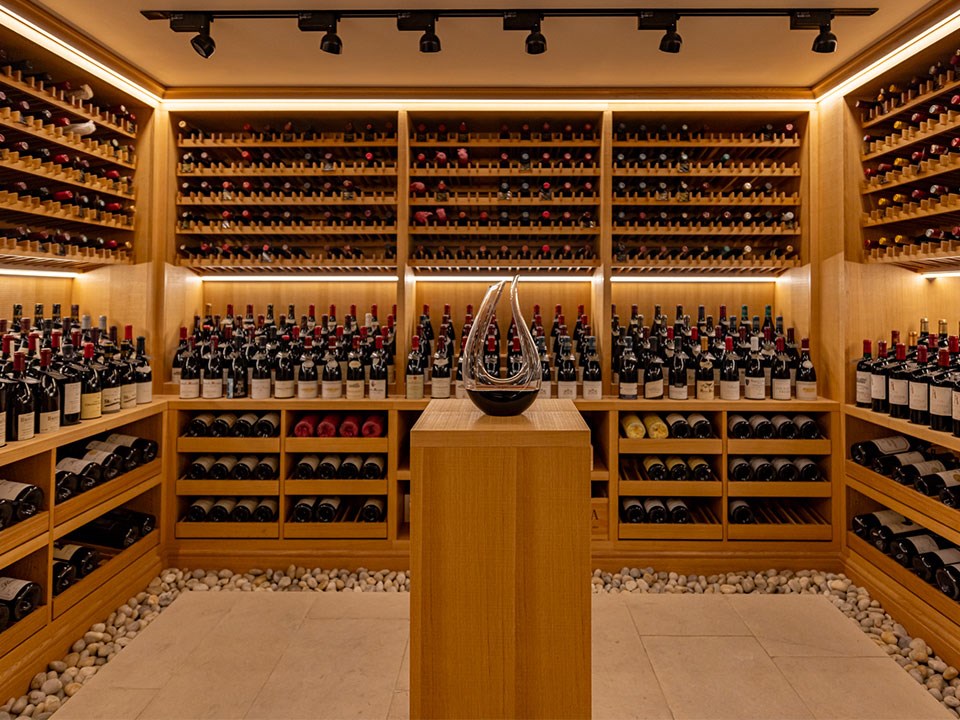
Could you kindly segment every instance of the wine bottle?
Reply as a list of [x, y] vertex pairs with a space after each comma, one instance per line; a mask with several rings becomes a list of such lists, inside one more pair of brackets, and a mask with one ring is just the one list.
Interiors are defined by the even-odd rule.
[[100, 565], [101, 555], [95, 548], [87, 547], [82, 545], [55, 543], [53, 550], [53, 559], [66, 562], [75, 568], [77, 578], [82, 579], [94, 571]]
[[770, 421], [774, 428], [776, 437], [780, 439], [787, 440], [797, 439], [800, 434], [800, 431], [795, 422], [785, 415], [779, 414], [772, 417]]
[[764, 416], [759, 414], [750, 415], [749, 422], [752, 432], [752, 437], [756, 439], [765, 440], [774, 438], [776, 434], [776, 430], [772, 422]]
[[365, 458], [361, 467], [359, 475], [360, 479], [381, 479], [385, 474], [385, 460], [384, 456], [375, 455]]
[[648, 456], [643, 457], [642, 462], [647, 478], [653, 481], [662, 481], [667, 479], [668, 472], [665, 464], [658, 456]]
[[383, 522], [385, 518], [385, 504], [383, 498], [375, 497], [367, 497], [361, 507], [360, 516], [361, 522]]
[[230, 514], [230, 520], [233, 522], [251, 522], [255, 511], [259, 503], [258, 499], [249, 497], [245, 497], [238, 500]]
[[202, 522], [206, 521], [209, 512], [215, 503], [215, 499], [210, 497], [195, 499], [188, 508], [185, 517], [185, 522]]
[[107, 513], [76, 529], [67, 536], [68, 540], [76, 543], [98, 545], [118, 549], [124, 549], [130, 546], [139, 539], [139, 531], [137, 526], [127, 518], [121, 517], [115, 514]]
[[736, 524], [753, 524], [757, 522], [753, 511], [748, 502], [741, 499], [737, 499], [729, 501], [728, 510], [728, 517], [730, 522]]
[[250, 412], [242, 414], [238, 417], [234, 425], [232, 435], [234, 437], [250, 437], [254, 435], [254, 428], [258, 420], [257, 414]]
[[279, 413], [267, 413], [258, 419], [253, 429], [253, 434], [255, 437], [270, 438], [279, 436], [280, 422], [280, 418]]
[[[0, 500], [6, 501], [4, 505], [8, 505], [13, 520], [22, 521], [37, 514], [43, 504], [43, 491], [36, 485], [0, 479]], [[10, 522], [4, 522], [3, 527], [7, 526]]]
[[240, 457], [235, 465], [231, 474], [231, 479], [242, 480], [246, 480], [252, 478], [259, 462], [256, 456], [249, 455]]
[[29, 580], [9, 577], [0, 577], [0, 603], [6, 606], [9, 611], [9, 615], [13, 622], [19, 621], [28, 615], [40, 605], [42, 591], [40, 585]]
[[712, 481], [714, 478], [712, 468], [703, 457], [696, 456], [687, 458], [687, 464], [693, 480], [700, 481]]
[[863, 354], [856, 367], [856, 398], [855, 402], [857, 406], [867, 408], [871, 407], [871, 367], [873, 363], [872, 352], [872, 341], [866, 338], [863, 342]]
[[892, 436], [859, 442], [851, 446], [851, 457], [858, 464], [868, 467], [872, 466], [875, 460], [879, 457], [893, 455], [906, 452], [917, 446], [916, 441], [902, 436]]
[[203, 378], [201, 382], [201, 397], [205, 399], [218, 399], [223, 397], [223, 373], [222, 356], [218, 348], [220, 339], [214, 335], [210, 340], [209, 351], [205, 359], [205, 365], [203, 371]]
[[705, 439], [714, 437], [714, 430], [712, 425], [706, 417], [699, 413], [692, 413], [687, 417], [687, 421], [691, 428], [692, 437], [699, 439]]
[[237, 498], [220, 498], [216, 500], [207, 513], [205, 520], [208, 522], [226, 522], [230, 520], [230, 517], [237, 503]]
[[415, 335], [412, 337], [411, 348], [408, 358], [406, 370], [406, 395], [407, 399], [423, 399], [424, 395], [424, 365], [423, 358], [420, 351], [420, 335]]
[[139, 335], [136, 342], [136, 354], [134, 360], [134, 377], [136, 385], [136, 404], [144, 404], [152, 402], [153, 397], [152, 392], [152, 369], [150, 365], [150, 358], [146, 355], [145, 348], [145, 338]]
[[341, 506], [341, 497], [325, 497], [318, 500], [316, 504], [314, 513], [316, 521], [327, 523], [335, 521]]
[[277, 521], [279, 506], [277, 498], [261, 498], [253, 513], [253, 522], [273, 522]]
[[668, 479], [678, 481], [685, 481], [689, 479], [690, 472], [688, 467], [682, 458], [675, 456], [668, 456], [665, 461]]
[[230, 477], [237, 462], [237, 457], [228, 455], [219, 457], [210, 468], [208, 477], [215, 480], [224, 480]]
[[684, 439], [689, 438], [692, 433], [691, 427], [687, 419], [678, 413], [668, 413], [665, 419], [669, 429], [669, 435], [671, 438]]
[[688, 504], [683, 499], [677, 498], [671, 498], [666, 501], [666, 506], [668, 514], [668, 523], [687, 524], [693, 521]]
[[902, 564], [912, 569], [920, 578], [929, 583], [937, 582], [937, 574], [941, 569], [960, 563], [960, 549], [952, 546], [945, 539], [930, 535], [920, 535], [902, 539], [897, 542], [897, 551], [894, 557]]
[[314, 496], [309, 497], [304, 497], [297, 500], [291, 512], [291, 518], [292, 522], [305, 523], [314, 521], [315, 517], [315, 508], [318, 498]]
[[870, 530], [870, 540], [883, 554], [889, 554], [892, 543], [907, 537], [924, 533], [925, 529], [918, 525], [908, 518], [901, 518], [900, 520], [883, 523]]
[[823, 475], [819, 466], [809, 458], [797, 458], [793, 461], [799, 472], [799, 480], [803, 482], [818, 482], [823, 480]]
[[752, 471], [753, 480], [759, 482], [770, 482], [775, 480], [777, 474], [775, 466], [771, 462], [764, 458], [759, 457], [755, 457], [748, 460]]
[[40, 365], [36, 377], [37, 382], [33, 385], [36, 405], [36, 416], [35, 433], [44, 434], [53, 432], [60, 429], [61, 409], [60, 380], [66, 379], [51, 369], [52, 350], [44, 347], [40, 352]]
[[633, 349], [633, 341], [631, 336], [627, 335], [623, 340], [624, 344], [619, 362], [619, 395], [620, 399], [634, 400], [638, 399], [640, 372], [638, 361]]
[[728, 414], [728, 436], [732, 439], [749, 439], [753, 437], [753, 427], [751, 423], [741, 415], [734, 413]]
[[639, 416], [635, 413], [622, 413], [620, 416], [620, 425], [625, 437], [633, 439], [643, 439], [646, 435], [646, 429]]
[[892, 455], [878, 456], [873, 463], [872, 468], [875, 472], [892, 478], [899, 468], [905, 465], [924, 462], [925, 458], [924, 453], [917, 451], [911, 451]]
[[644, 522], [646, 516], [642, 504], [638, 498], [632, 497], [623, 497], [621, 500], [621, 520], [626, 523], [634, 524]]
[[33, 387], [38, 383], [25, 375], [25, 353], [21, 351], [14, 352], [12, 382], [7, 391], [7, 441], [25, 441], [33, 438], [35, 434], [35, 425], [36, 401]]
[[720, 371], [720, 397], [722, 400], [735, 401], [740, 400], [740, 388], [739, 357], [734, 353], [733, 346], [733, 338], [729, 336], [725, 338], [725, 351], [722, 359]]
[[336, 347], [336, 337], [330, 336], [328, 346], [328, 351], [324, 358], [324, 364], [321, 376], [321, 397], [325, 400], [342, 398], [343, 388], [343, 373], [337, 356]]
[[254, 469], [254, 478], [260, 480], [270, 480], [277, 479], [279, 472], [278, 458], [274, 456], [261, 457]]
[[318, 470], [320, 463], [320, 458], [314, 454], [302, 456], [297, 463], [294, 468], [292, 479], [312, 479], [319, 477]]
[[643, 506], [647, 522], [654, 523], [665, 523], [668, 518], [668, 514], [666, 506], [663, 501], [657, 498], [646, 498], [643, 502]]
[[818, 397], [817, 378], [815, 368], [810, 356], [809, 341], [808, 337], [801, 340], [801, 346], [800, 357], [796, 372], [795, 389], [797, 399], [803, 401], [815, 401]]
[[55, 597], [62, 593], [75, 583], [77, 577], [75, 568], [68, 563], [60, 561], [54, 560], [52, 567], [52, 592]]
[[657, 414], [653, 413], [645, 413], [642, 418], [645, 428], [647, 436], [651, 439], [665, 439], [669, 437], [669, 428]]
[[210, 473], [216, 460], [213, 456], [207, 455], [194, 458], [188, 466], [186, 473], [186, 477], [191, 480], [206, 479], [211, 477]]
[[775, 458], [770, 462], [775, 471], [775, 479], [779, 482], [794, 482], [800, 480], [800, 472], [798, 467], [788, 459], [784, 458]]
[[728, 478], [732, 481], [741, 482], [745, 482], [753, 480], [753, 469], [751, 465], [745, 458], [739, 457], [734, 457], [729, 459], [728, 464]]

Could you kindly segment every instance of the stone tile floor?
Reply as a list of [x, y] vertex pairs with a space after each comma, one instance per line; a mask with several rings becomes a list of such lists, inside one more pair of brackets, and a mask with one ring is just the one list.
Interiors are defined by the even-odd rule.
[[[403, 594], [185, 593], [57, 713], [57, 720], [191, 720], [203, 718], [233, 719], [407, 718], [409, 701], [409, 595]], [[594, 718], [816, 720], [923, 720], [949, 717], [942, 707], [825, 599], [814, 596], [624, 595], [593, 595], [593, 712]]]

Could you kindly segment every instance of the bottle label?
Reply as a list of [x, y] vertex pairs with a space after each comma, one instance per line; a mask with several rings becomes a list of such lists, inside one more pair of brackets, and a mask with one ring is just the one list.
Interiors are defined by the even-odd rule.
[[181, 384], [181, 368], [172, 368], [172, 376], [171, 380], [173, 384]]
[[223, 394], [223, 387], [222, 378], [218, 377], [214, 377], [212, 378], [205, 378], [202, 382], [202, 397], [205, 399], [214, 399], [221, 398]]
[[6, 577], [0, 578], [0, 600], [9, 602], [13, 601], [20, 591], [32, 581]]
[[216, 464], [221, 465], [225, 467], [228, 474], [232, 471], [237, 464], [238, 460], [237, 460], [236, 456], [223, 456], [218, 459]]
[[137, 384], [133, 383], [131, 384], [121, 385], [121, 392], [120, 405], [122, 409], [126, 409], [136, 406], [137, 402]]
[[920, 475], [927, 475], [942, 472], [946, 469], [942, 462], [938, 460], [934, 460], [930, 461], [923, 461], [912, 465]]
[[293, 398], [295, 394], [295, 381], [291, 379], [287, 380], [276, 380], [274, 387], [274, 396], [277, 398]]
[[929, 392], [929, 386], [925, 383], [909, 382], [909, 410], [924, 411], [928, 410]]
[[771, 387], [772, 388], [771, 397], [775, 400], [785, 401], [791, 399], [791, 385], [789, 379], [773, 379]]
[[305, 381], [305, 380], [297, 382], [297, 397], [301, 399], [314, 399], [318, 397], [319, 391], [319, 386], [316, 380]]
[[396, 370], [395, 365], [389, 364], [387, 367], [387, 384], [394, 384], [396, 381]]
[[60, 428], [60, 415], [59, 411], [52, 411], [54, 412], [42, 413], [38, 413], [38, 424], [39, 428], [38, 432], [41, 434], [53, 432]]
[[901, 436], [876, 439], [873, 441], [882, 454], [888, 455], [907, 452], [910, 446], [909, 440]]
[[88, 450], [83, 459], [83, 460], [97, 463], [102, 465], [110, 459], [111, 453], [96, 449], [92, 450]]
[[[909, 404], [909, 381], [902, 379], [890, 378], [889, 385], [889, 401], [891, 405], [904, 406]], [[870, 402], [870, 398], [867, 398], [866, 402]]]
[[261, 378], [259, 379], [253, 379], [250, 384], [251, 395], [251, 399], [269, 399], [271, 394], [271, 383], [269, 378]]
[[885, 376], [877, 374], [871, 374], [871, 400], [885, 400], [887, 397], [887, 380]]
[[22, 490], [30, 487], [30, 485], [13, 481], [5, 480], [0, 480], [0, 499], [5, 499], [15, 501]]
[[696, 384], [696, 368], [688, 368], [686, 372], [686, 379], [688, 388], [695, 388]]
[[906, 532], [922, 529], [921, 527], [909, 521], [894, 521], [884, 526], [894, 535]]
[[337, 399], [342, 397], [342, 383], [338, 380], [334, 380], [332, 381], [322, 381], [321, 386], [321, 393], [322, 399]]
[[920, 452], [912, 451], [914, 452], [908, 452], [896, 454], [895, 457], [899, 462], [901, 466], [917, 464], [924, 462], [924, 455]]
[[671, 384], [668, 390], [668, 398], [674, 400], [688, 400], [689, 395], [687, 386], [678, 387]]
[[202, 477], [206, 477], [215, 462], [214, 458], [210, 456], [203, 456], [194, 460], [192, 464], [194, 467], [199, 466], [203, 472], [199, 475]]
[[932, 550], [932, 552], [941, 559], [944, 565], [952, 565], [960, 562], [960, 551], [956, 548], [948, 548], [941, 550]]
[[76, 552], [82, 549], [82, 546], [70, 544], [59, 547], [54, 546], [53, 551], [53, 557], [55, 559], [67, 562], [71, 562]]
[[871, 373], [863, 371], [856, 371], [856, 402], [859, 404], [869, 404], [871, 401]]
[[602, 399], [602, 381], [585, 381], [583, 384], [583, 398], [587, 400], [598, 400]]
[[911, 541], [917, 554], [923, 554], [929, 552], [933, 552], [939, 549], [935, 539], [929, 536], [919, 536], [911, 539]]
[[120, 387], [114, 388], [104, 388], [102, 392], [102, 413], [110, 413], [119, 412], [121, 405]]
[[106, 438], [105, 442], [119, 446], [133, 447], [134, 443], [140, 438], [134, 436], [116, 433], [112, 433]]
[[441, 378], [434, 375], [431, 384], [431, 398], [444, 399], [450, 397], [450, 377]]
[[662, 377], [661, 379], [644, 383], [644, 397], [647, 399], [651, 399], [662, 398], [664, 393], [663, 394], [664, 383]]
[[370, 380], [369, 387], [369, 395], [371, 399], [382, 400], [386, 399], [387, 395], [387, 380]]
[[809, 381], [797, 381], [795, 386], [796, 388], [796, 396], [797, 400], [808, 401], [815, 401], [818, 396], [817, 383]]
[[82, 395], [81, 400], [81, 420], [100, 418], [102, 414], [102, 393], [98, 392], [96, 393], [90, 393]]
[[152, 381], [145, 381], [136, 384], [136, 404], [146, 404], [152, 402]]
[[740, 386], [738, 381], [727, 381], [721, 380], [720, 385], [720, 400], [740, 400]]
[[63, 408], [64, 415], [75, 415], [81, 412], [81, 383], [77, 382], [64, 385]]
[[952, 419], [956, 421], [960, 421], [960, 392], [954, 391], [952, 394]]
[[577, 397], [577, 385], [575, 381], [558, 381], [557, 386], [557, 399], [570, 399], [575, 400]]
[[179, 387], [179, 395], [181, 399], [194, 399], [200, 397], [200, 383], [199, 379], [188, 379], [186, 380], [180, 380]]
[[715, 383], [711, 380], [698, 380], [696, 386], [696, 395], [697, 399], [708, 400], [715, 400]]
[[746, 399], [763, 400], [765, 397], [765, 387], [763, 378], [747, 377], [745, 380], [745, 385], [744, 392]]
[[943, 471], [936, 473], [943, 481], [945, 487], [952, 487], [960, 485], [960, 471], [956, 470], [949, 470], [947, 471]]
[[424, 379], [422, 375], [407, 375], [406, 380], [406, 395], [407, 399], [423, 399], [424, 395]]
[[76, 458], [70, 457], [66, 457], [57, 462], [56, 471], [64, 471], [73, 473], [79, 475], [86, 469], [89, 464], [89, 462]]
[[931, 386], [929, 400], [931, 414], [939, 416], [952, 416], [952, 388]]
[[358, 399], [363, 399], [364, 395], [364, 381], [360, 379], [358, 380], [347, 380], [346, 385], [346, 398], [351, 400]]
[[637, 399], [638, 395], [638, 383], [631, 383], [621, 382], [619, 385], [619, 397], [622, 399]]

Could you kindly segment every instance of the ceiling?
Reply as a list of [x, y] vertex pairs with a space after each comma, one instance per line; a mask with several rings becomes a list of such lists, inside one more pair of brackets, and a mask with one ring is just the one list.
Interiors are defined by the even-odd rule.
[[[197, 56], [189, 46], [190, 34], [174, 34], [164, 21], [147, 21], [139, 10], [292, 9], [324, 10], [350, 7], [407, 9], [450, 8], [622, 7], [669, 8], [679, 4], [655, 0], [641, 3], [612, 0], [602, 3], [565, 1], [415, 0], [402, 4], [373, 0], [316, 0], [309, 2], [290, 0], [137, 0], [111, 3], [110, 13], [104, 13], [103, 0], [43, 0], [37, 3], [168, 87], [231, 86], [608, 87], [809, 87], [938, 0], [843, 0], [834, 7], [878, 7], [872, 18], [835, 18], [833, 25], [840, 47], [832, 56], [810, 52], [815, 31], [790, 31], [787, 18], [682, 18], [678, 28], [684, 42], [678, 56], [658, 52], [659, 31], [639, 31], [631, 19], [546, 19], [542, 25], [549, 51], [537, 57], [524, 54], [524, 32], [504, 32], [498, 19], [444, 19], [436, 26], [444, 50], [435, 56], [418, 53], [418, 33], [397, 31], [393, 20], [343, 20], [339, 26], [344, 53], [336, 57], [319, 51], [320, 33], [299, 33], [294, 20], [217, 20], [211, 30], [218, 49], [208, 61]], [[823, 0], [697, 0], [684, 7], [751, 7], [824, 8]]]

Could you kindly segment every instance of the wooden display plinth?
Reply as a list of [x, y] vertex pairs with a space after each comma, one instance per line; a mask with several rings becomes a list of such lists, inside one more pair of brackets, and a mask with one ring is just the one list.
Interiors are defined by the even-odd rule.
[[486, 417], [467, 400], [432, 401], [411, 432], [412, 501], [411, 524], [411, 718], [587, 718], [591, 715], [590, 498], [586, 490], [591, 458], [590, 431], [571, 400], [538, 400], [524, 415], [508, 418]]

